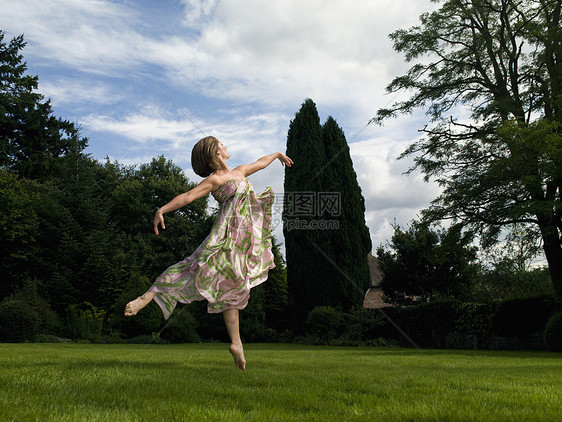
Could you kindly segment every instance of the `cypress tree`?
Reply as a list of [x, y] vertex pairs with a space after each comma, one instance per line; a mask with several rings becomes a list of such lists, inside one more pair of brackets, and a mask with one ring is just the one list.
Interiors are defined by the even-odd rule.
[[323, 288], [325, 260], [313, 245], [318, 244], [321, 239], [317, 230], [311, 229], [312, 222], [317, 219], [314, 207], [317, 194], [323, 190], [322, 177], [317, 177], [326, 161], [324, 147], [322, 141], [322, 129], [315, 103], [311, 99], [307, 99], [290, 124], [287, 139], [287, 155], [292, 158], [295, 164], [290, 171], [285, 171], [284, 188], [285, 196], [283, 202], [283, 230], [286, 248], [287, 276], [287, 284], [295, 306], [297, 321], [304, 321], [308, 311], [315, 306], [316, 297]]
[[[290, 125], [287, 141], [287, 155], [295, 161], [295, 166], [285, 173], [285, 196], [283, 214], [287, 267], [287, 283], [296, 308], [298, 320], [302, 322], [310, 310], [316, 306], [330, 306], [348, 311], [353, 307], [361, 304], [368, 285], [368, 266], [367, 255], [372, 247], [369, 232], [365, 222], [365, 205], [353, 166], [344, 132], [330, 116], [322, 128], [314, 101], [307, 99]], [[307, 205], [311, 205], [310, 212], [304, 212]]]
[[322, 304], [349, 310], [354, 306], [361, 304], [369, 282], [369, 273], [367, 256], [372, 247], [369, 231], [365, 221], [365, 202], [359, 186], [344, 133], [333, 118], [329, 117], [323, 127], [323, 141], [327, 160], [322, 175], [326, 189], [326, 202], [323, 206], [324, 220], [337, 222], [337, 227], [326, 225], [326, 229], [320, 232], [324, 239], [322, 248], [326, 251], [326, 263], [325, 280], [330, 286], [329, 290], [331, 294], [325, 298]]

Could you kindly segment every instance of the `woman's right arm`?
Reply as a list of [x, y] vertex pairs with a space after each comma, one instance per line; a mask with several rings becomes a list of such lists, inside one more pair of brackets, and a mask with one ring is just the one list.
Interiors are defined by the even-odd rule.
[[189, 191], [179, 195], [157, 210], [154, 220], [154, 230], [156, 235], [159, 235], [158, 226], [160, 225], [165, 230], [165, 225], [163, 215], [176, 210], [196, 200], [209, 194], [213, 189], [216, 183], [216, 182], [212, 176], [205, 179], [197, 186]]

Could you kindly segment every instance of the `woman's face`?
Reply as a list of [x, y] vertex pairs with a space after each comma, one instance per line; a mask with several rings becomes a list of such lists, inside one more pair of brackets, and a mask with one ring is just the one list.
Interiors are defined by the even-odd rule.
[[218, 151], [220, 151], [221, 155], [222, 156], [226, 159], [230, 158], [230, 156], [227, 150], [227, 147], [222, 144], [223, 143], [219, 141], [218, 147]]

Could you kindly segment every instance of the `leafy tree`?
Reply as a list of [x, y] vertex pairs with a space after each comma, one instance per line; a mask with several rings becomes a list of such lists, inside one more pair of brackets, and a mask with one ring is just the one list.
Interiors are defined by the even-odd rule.
[[25, 46], [22, 35], [15, 37], [8, 44], [4, 42], [4, 32], [0, 29], [0, 166], [11, 169], [21, 176], [31, 178], [40, 178], [46, 175], [56, 159], [72, 151], [79, 152], [87, 146], [87, 139], [80, 138], [78, 130], [73, 123], [53, 116], [50, 101], [44, 101], [42, 95], [36, 92], [39, 77], [26, 75], [27, 66], [20, 52]]
[[180, 168], [161, 156], [137, 168], [122, 168], [122, 175], [111, 195], [111, 220], [120, 234], [120, 241], [123, 245], [124, 251], [134, 245], [129, 251], [127, 258], [135, 268], [151, 279], [156, 277], [169, 266], [190, 255], [208, 235], [214, 220], [206, 211], [208, 198], [202, 198], [166, 216], [166, 230], [159, 236], [154, 235], [152, 224], [155, 211], [176, 196], [193, 188], [195, 184], [187, 179]]
[[[138, 167], [126, 167], [108, 161], [103, 165], [83, 153], [88, 141], [80, 137], [75, 125], [52, 116], [50, 102], [37, 93], [38, 77], [25, 74], [26, 66], [20, 53], [25, 44], [21, 35], [4, 44], [4, 33], [0, 31], [0, 225], [4, 233], [0, 250], [0, 270], [2, 274], [0, 299], [22, 288], [25, 280], [33, 280], [38, 295], [46, 301], [62, 317], [70, 306], [88, 302], [102, 313], [111, 310], [131, 279], [131, 274], [141, 274], [151, 280], [160, 274], [166, 267], [192, 253], [208, 234], [214, 218], [206, 213], [207, 199], [203, 198], [166, 217], [168, 230], [158, 237], [153, 234], [152, 221], [155, 210], [175, 196], [194, 187], [179, 168], [162, 156]], [[143, 284], [137, 276], [135, 288]], [[139, 328], [123, 329], [130, 334]], [[119, 298], [128, 301], [133, 297]]]
[[263, 297], [263, 308], [266, 315], [266, 325], [279, 331], [286, 330], [289, 321], [287, 313], [289, 308], [290, 298], [287, 283], [287, 269], [282, 255], [280, 250], [280, 246], [274, 237], [272, 237], [272, 250], [274, 257], [275, 268], [269, 270], [267, 281], [262, 285], [264, 290]]
[[19, 179], [15, 174], [0, 167], [0, 229], [2, 233], [2, 242], [0, 242], [0, 271], [3, 275], [1, 285], [0, 299], [22, 286], [22, 282], [29, 276], [29, 267], [34, 258], [36, 236], [39, 225], [39, 221], [34, 208], [38, 196], [27, 181]]
[[[400, 157], [414, 156], [414, 164], [410, 171], [420, 169], [427, 179], [435, 178], [444, 191], [423, 214], [426, 221], [452, 219], [479, 230], [484, 247], [494, 243], [503, 228], [513, 224], [523, 225], [530, 234], [540, 236], [556, 294], [562, 294], [561, 201], [562, 173], [562, 49], [561, 0], [445, 0], [437, 11], [421, 15], [419, 26], [398, 30], [391, 34], [395, 50], [404, 53], [407, 61], [419, 60], [406, 74], [395, 78], [386, 88], [390, 93], [408, 89], [413, 96], [386, 109], [379, 110], [374, 120], [380, 122], [389, 117], [425, 106], [431, 121], [423, 129], [425, 136], [410, 146]], [[470, 118], [461, 118], [467, 109]]]
[[[106, 174], [104, 168], [95, 161], [81, 153], [72, 152], [58, 159], [57, 166], [53, 168], [43, 182], [37, 184], [35, 192], [39, 198], [33, 206], [40, 222], [36, 236], [36, 254], [29, 272], [37, 279], [41, 281], [40, 293], [49, 300], [54, 309], [62, 314], [71, 303], [91, 302], [95, 306], [107, 309], [112, 305], [114, 298], [109, 301], [105, 293], [109, 285], [119, 285], [119, 261], [121, 254], [118, 248], [117, 234], [110, 222], [109, 197], [111, 190], [100, 187]], [[125, 283], [122, 279], [120, 287]]]
[[463, 234], [459, 226], [454, 226], [446, 230], [433, 231], [425, 224], [414, 222], [408, 230], [403, 230], [396, 224], [388, 250], [382, 247], [377, 248], [377, 258], [383, 274], [381, 285], [385, 296], [395, 303], [404, 304], [422, 303], [436, 299], [466, 299], [470, 294], [476, 277], [476, 269], [473, 264], [476, 258], [476, 249], [471, 245], [472, 237], [469, 233]]
[[554, 293], [548, 268], [542, 267], [524, 269], [520, 268], [517, 261], [506, 257], [493, 263], [488, 267], [484, 267], [480, 272], [478, 286], [475, 293], [476, 299], [484, 301], [493, 301], [526, 298], [541, 295], [548, 295], [552, 296]]
[[475, 292], [475, 299], [486, 301], [494, 301], [533, 297], [540, 295], [554, 295], [553, 286], [548, 267], [542, 265], [538, 266], [535, 258], [542, 249], [530, 231], [522, 230], [516, 223], [507, 234], [504, 240], [486, 251], [486, 255], [482, 257], [478, 286]]

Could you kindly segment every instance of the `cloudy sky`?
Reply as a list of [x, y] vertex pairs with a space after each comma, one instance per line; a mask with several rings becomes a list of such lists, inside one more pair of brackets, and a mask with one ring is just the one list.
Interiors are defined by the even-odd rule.
[[[391, 237], [393, 221], [405, 225], [438, 194], [437, 186], [422, 182], [420, 174], [402, 175], [410, 163], [405, 160], [397, 161], [396, 157], [416, 138], [426, 119], [423, 111], [388, 121], [384, 126], [366, 125], [379, 108], [406, 97], [407, 93], [386, 94], [384, 88], [394, 77], [404, 73], [410, 66], [392, 47], [388, 33], [417, 24], [419, 14], [437, 7], [428, 0], [163, 0], [159, 1], [53, 0], [0, 0], [0, 29], [5, 31], [5, 42], [22, 33], [28, 45], [23, 52], [30, 74], [39, 75], [39, 91], [51, 100], [56, 115], [78, 123], [89, 140], [88, 153], [100, 161], [107, 157], [125, 164], [145, 163], [162, 154], [184, 169], [189, 179], [198, 182], [202, 179], [191, 170], [190, 155], [193, 144], [205, 135], [216, 135], [228, 148], [231, 155], [230, 168], [254, 161], [264, 155], [277, 151], [285, 152], [288, 125], [305, 99], [310, 98], [316, 103], [322, 123], [330, 116], [334, 117], [346, 134], [359, 184], [366, 202], [366, 219], [375, 248]], [[284, 168], [278, 161], [250, 178], [257, 192], [270, 185], [276, 193], [282, 193]], [[281, 226], [275, 229], [275, 236], [283, 242]], [[307, 164], [292, 156], [296, 166]]]

